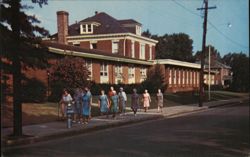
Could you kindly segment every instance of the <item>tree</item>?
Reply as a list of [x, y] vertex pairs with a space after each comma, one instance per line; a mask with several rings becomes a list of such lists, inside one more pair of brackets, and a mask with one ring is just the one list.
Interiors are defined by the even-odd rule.
[[75, 88], [82, 88], [90, 85], [90, 82], [88, 81], [90, 73], [85, 65], [85, 61], [81, 58], [77, 57], [71, 57], [73, 56], [69, 57], [66, 57], [59, 60], [51, 68], [50, 76], [52, 92], [51, 99], [54, 100], [60, 99], [62, 91], [65, 88], [69, 90], [71, 92], [73, 92]]
[[150, 71], [146, 72], [148, 73], [147, 78], [143, 83], [142, 81], [142, 84], [143, 88], [148, 90], [148, 91], [153, 93], [154, 91], [155, 93], [159, 90], [157, 89], [162, 89], [160, 90], [164, 91], [166, 86], [165, 82], [164, 69], [163, 65], [157, 64], [155, 66], [148, 70]]
[[193, 56], [193, 48], [192, 43], [193, 45], [193, 40], [187, 34], [183, 33], [166, 34], [162, 36], [152, 34], [148, 29], [142, 33], [142, 36], [148, 37], [158, 41], [158, 43], [156, 46], [156, 58], [159, 59], [174, 59], [183, 61], [194, 62], [195, 60]]
[[148, 28], [147, 30], [142, 33], [142, 37], [143, 36], [150, 38], [152, 37], [152, 35], [149, 30]]
[[[44, 48], [38, 48], [38, 43], [40, 42], [40, 38], [37, 38], [37, 36], [41, 36], [40, 37], [48, 35], [48, 31], [41, 27], [35, 25], [41, 22], [34, 16], [30, 16], [26, 14], [23, 10], [31, 9], [33, 7], [25, 5], [21, 5], [21, 0], [3, 0], [0, 5], [1, 17], [0, 29], [2, 38], [1, 39], [1, 63], [4, 72], [12, 74], [13, 78], [13, 115], [14, 113], [13, 122], [14, 126], [13, 131], [13, 135], [17, 137], [22, 136], [22, 109], [21, 88], [22, 74], [21, 72], [22, 68], [30, 67], [33, 68], [45, 68], [47, 64], [47, 59], [45, 53]], [[31, 0], [36, 3], [37, 3], [41, 6], [42, 4], [46, 4], [47, 0]], [[8, 61], [3, 62], [3, 58]]]
[[[211, 65], [213, 61], [217, 61], [221, 62], [222, 60], [222, 59], [219, 52], [215, 47], [210, 45], [210, 53], [211, 59], [210, 57], [211, 63]], [[205, 63], [208, 63], [209, 50], [209, 46], [206, 46], [205, 51], [205, 57], [204, 55], [205, 59]], [[200, 60], [201, 51], [197, 51], [194, 57], [196, 61], [200, 61], [201, 59]]]
[[230, 53], [226, 55], [225, 55], [222, 60], [228, 65], [231, 66], [233, 75], [233, 78], [232, 83], [230, 88], [234, 91], [243, 92], [249, 92], [250, 87], [249, 86], [249, 57], [245, 55], [247, 54], [241, 53]]
[[178, 34], [175, 33], [170, 35], [166, 34], [163, 36], [155, 36], [151, 38], [156, 38], [159, 42], [156, 46], [156, 58], [161, 59], [174, 59], [184, 61], [193, 61], [192, 51], [193, 49], [192, 43], [193, 45], [193, 40], [186, 34], [182, 33], [178, 33]]

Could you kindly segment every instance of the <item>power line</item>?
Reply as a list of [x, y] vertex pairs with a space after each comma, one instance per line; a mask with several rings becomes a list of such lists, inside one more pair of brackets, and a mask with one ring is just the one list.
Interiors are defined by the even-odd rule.
[[[233, 40], [222, 32], [214, 25], [211, 23], [212, 22], [208, 20], [208, 23], [220, 34], [228, 40], [237, 45], [244, 48], [248, 48], [250, 47], [241, 44]], [[181, 7], [190, 13], [196, 16], [203, 17], [203, 16], [198, 14], [187, 8], [183, 5], [175, 0], [172, 0], [173, 2], [177, 4], [177, 5]], [[202, 3], [202, 6], [204, 6], [204, 3]], [[215, 7], [211, 7], [209, 8], [213, 8]]]
[[181, 7], [190, 13], [197, 16], [202, 17], [202, 16], [196, 13], [185, 7], [185, 6], [178, 2], [174, 0], [172, 0], [173, 2], [177, 4], [177, 5]]
[[217, 28], [213, 23], [208, 20], [208, 22], [217, 32], [230, 41], [235, 44], [241, 47], [245, 48], [249, 48], [250, 47], [241, 44], [233, 40], [226, 35]]

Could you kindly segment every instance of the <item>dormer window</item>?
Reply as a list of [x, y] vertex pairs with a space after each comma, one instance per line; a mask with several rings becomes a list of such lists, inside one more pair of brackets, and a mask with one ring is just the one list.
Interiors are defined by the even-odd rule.
[[91, 24], [84, 24], [80, 25], [80, 28], [81, 34], [86, 34], [93, 33], [93, 25]]
[[89, 22], [91, 23], [87, 22], [89, 23], [81, 23], [80, 26], [80, 34], [90, 34], [94, 33], [94, 28], [95, 26], [99, 26], [100, 24], [96, 22]]
[[136, 33], [137, 35], [141, 35], [141, 26], [136, 25]]

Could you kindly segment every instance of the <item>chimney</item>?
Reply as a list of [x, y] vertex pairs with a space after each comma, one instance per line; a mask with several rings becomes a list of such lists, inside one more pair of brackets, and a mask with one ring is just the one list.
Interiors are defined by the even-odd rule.
[[66, 38], [68, 35], [68, 14], [69, 16], [68, 12], [64, 11], [58, 11], [57, 14], [57, 20], [58, 36], [58, 43], [65, 44], [67, 44], [67, 40]]
[[98, 13], [98, 11], [95, 11], [95, 15], [99, 14]]

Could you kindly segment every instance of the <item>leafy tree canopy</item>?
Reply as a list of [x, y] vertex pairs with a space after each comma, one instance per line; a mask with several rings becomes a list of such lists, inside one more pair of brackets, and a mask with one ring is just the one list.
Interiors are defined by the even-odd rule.
[[249, 84], [249, 56], [243, 53], [230, 53], [226, 55], [225, 55], [222, 60], [228, 65], [232, 68], [233, 75], [233, 79], [232, 84], [231, 86], [232, 90], [242, 92], [249, 92], [250, 87]]
[[[222, 59], [219, 52], [215, 47], [210, 45], [210, 55], [211, 59], [209, 60], [214, 61], [216, 60], [220, 62], [222, 61]], [[205, 51], [205, 60], [206, 64], [208, 62], [209, 54], [209, 46], [206, 46]], [[197, 51], [195, 55], [194, 56], [196, 61], [200, 61], [201, 60], [200, 55], [201, 57], [201, 51]]]
[[193, 40], [187, 34], [183, 33], [166, 34], [162, 36], [154, 35], [151, 34], [149, 30], [148, 30], [144, 32], [143, 31], [142, 35], [153, 39], [158, 40], [158, 44], [156, 46], [156, 58], [159, 59], [174, 59], [184, 61], [189, 61], [193, 62], [194, 60], [192, 53], [193, 53], [193, 48], [192, 43], [193, 45]]
[[58, 60], [56, 64], [51, 67], [50, 75], [50, 79], [52, 91], [52, 98], [50, 99], [56, 100], [60, 97], [63, 89], [68, 89], [71, 93], [73, 92], [75, 88], [83, 88], [90, 85], [90, 81], [88, 81], [90, 72], [89, 71], [85, 65], [85, 61], [81, 58], [77, 57], [65, 57], [65, 58]]

